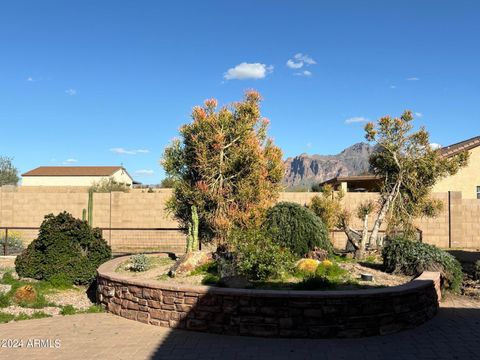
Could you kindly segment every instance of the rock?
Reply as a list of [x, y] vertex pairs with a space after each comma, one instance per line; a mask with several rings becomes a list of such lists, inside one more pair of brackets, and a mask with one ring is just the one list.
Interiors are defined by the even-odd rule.
[[169, 276], [173, 277], [177, 276], [186, 275], [192, 271], [196, 268], [209, 262], [213, 259], [211, 253], [203, 251], [196, 251], [194, 252], [187, 253], [180, 257], [177, 261], [169, 271]]
[[5, 294], [9, 292], [11, 290], [12, 286], [7, 284], [0, 284], [0, 294]]
[[313, 259], [320, 261], [320, 262], [327, 259], [329, 254], [328, 253], [326, 250], [318, 248], [314, 248], [314, 249], [308, 252], [306, 256], [306, 258]]

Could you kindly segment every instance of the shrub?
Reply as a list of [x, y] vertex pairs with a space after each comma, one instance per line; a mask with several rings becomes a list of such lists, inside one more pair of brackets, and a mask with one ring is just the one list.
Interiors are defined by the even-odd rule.
[[474, 267], [473, 276], [475, 280], [480, 280], [480, 260], [477, 260], [474, 265]]
[[264, 280], [281, 277], [293, 268], [293, 257], [291, 253], [287, 248], [283, 248], [275, 242], [267, 231], [255, 229], [251, 230], [237, 230], [233, 232], [230, 237], [229, 242], [234, 244], [236, 249], [234, 263], [238, 273], [252, 280]]
[[5, 240], [5, 236], [0, 237], [0, 251], [3, 255], [3, 251], [6, 241], [7, 249], [7, 255], [17, 254], [21, 253], [24, 249], [24, 246], [23, 241], [20, 234], [16, 232], [9, 232], [8, 236]]
[[14, 294], [14, 298], [15, 302], [20, 303], [34, 303], [37, 299], [38, 295], [36, 290], [35, 289], [32, 285], [24, 285], [17, 289]]
[[432, 245], [422, 243], [398, 237], [387, 241], [382, 253], [385, 270], [389, 272], [401, 273], [407, 275], [418, 276], [424, 271], [440, 271], [442, 278], [444, 287], [455, 292], [459, 290], [461, 283], [463, 279], [463, 275], [460, 263], [450, 254]]
[[319, 265], [320, 261], [313, 259], [302, 259], [297, 262], [296, 266], [296, 270], [300, 272], [300, 273], [304, 273], [308, 274], [311, 273], [315, 273], [316, 270]]
[[326, 227], [321, 220], [310, 210], [296, 203], [282, 202], [268, 210], [265, 222], [265, 226], [271, 233], [277, 244], [283, 247], [289, 248], [292, 252], [298, 256], [303, 256], [313, 249], [318, 248], [326, 250], [330, 253], [332, 252], [332, 246], [329, 240]]
[[97, 266], [111, 258], [111, 249], [102, 237], [99, 229], [93, 229], [84, 221], [75, 218], [67, 212], [63, 212], [55, 216], [51, 214], [47, 215], [40, 228], [38, 237], [16, 258], [15, 265], [17, 273], [22, 277], [27, 277], [42, 280], [49, 280], [53, 277], [61, 278], [63, 282], [67, 281], [77, 284], [88, 284], [95, 278]]
[[149, 269], [149, 260], [147, 256], [143, 254], [135, 254], [137, 255], [132, 255], [130, 258], [131, 264], [130, 262], [129, 269], [130, 271], [139, 272], [143, 272]]

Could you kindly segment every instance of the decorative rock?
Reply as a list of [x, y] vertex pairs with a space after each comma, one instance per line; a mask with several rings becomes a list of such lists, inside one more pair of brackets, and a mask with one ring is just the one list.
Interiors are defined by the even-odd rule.
[[328, 258], [328, 251], [318, 248], [314, 248], [314, 249], [308, 252], [306, 256], [306, 258], [313, 259], [320, 261], [322, 261]]
[[0, 294], [5, 294], [9, 292], [11, 290], [12, 286], [7, 284], [0, 284]]
[[212, 260], [212, 254], [204, 251], [197, 251], [193, 252], [187, 253], [180, 257], [180, 258], [172, 267], [169, 272], [169, 276], [174, 277], [188, 274], [196, 268], [207, 263]]

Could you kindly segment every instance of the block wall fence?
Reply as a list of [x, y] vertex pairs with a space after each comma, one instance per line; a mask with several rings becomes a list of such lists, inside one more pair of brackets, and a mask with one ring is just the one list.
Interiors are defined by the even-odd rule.
[[[145, 249], [160, 247], [164, 250], [175, 251], [183, 251], [185, 238], [184, 234], [177, 230], [178, 224], [165, 210], [165, 204], [171, 195], [171, 189], [160, 189], [153, 193], [149, 193], [135, 190], [129, 192], [95, 193], [93, 201], [93, 225], [102, 228], [170, 228], [170, 231], [125, 230], [121, 231], [117, 230], [104, 231], [104, 237], [117, 251], [130, 250], [138, 248]], [[76, 217], [81, 218], [83, 209], [88, 209], [88, 194], [86, 188], [71, 188], [21, 187], [5, 186], [0, 188], [0, 227], [38, 227], [46, 214], [67, 211]], [[472, 199], [462, 199], [462, 192], [434, 193], [434, 196], [443, 202], [443, 209], [439, 216], [433, 219], [419, 219], [416, 224], [422, 231], [423, 241], [444, 248], [480, 248], [480, 200]], [[367, 200], [374, 200], [378, 198], [377, 193], [347, 193], [343, 201], [345, 208], [353, 212], [359, 204]], [[292, 201], [303, 205], [308, 204], [315, 193], [282, 192], [278, 201]], [[345, 235], [341, 232], [333, 232], [332, 237], [336, 246], [343, 247], [346, 241]], [[37, 230], [21, 230], [25, 241], [30, 241], [36, 236]], [[361, 225], [359, 220], [353, 219], [353, 227], [360, 229]]]

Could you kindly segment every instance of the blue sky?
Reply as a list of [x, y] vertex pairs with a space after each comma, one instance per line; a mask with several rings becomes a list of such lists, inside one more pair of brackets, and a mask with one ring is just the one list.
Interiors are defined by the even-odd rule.
[[319, 1], [290, 0], [202, 1], [27, 1], [1, 2], [0, 11], [0, 155], [11, 156], [21, 172], [42, 165], [116, 165], [122, 163], [136, 179], [145, 183], [156, 183], [164, 176], [159, 161], [164, 148], [177, 133], [180, 125], [188, 121], [191, 108], [207, 98], [215, 97], [223, 104], [240, 99], [245, 89], [256, 88], [264, 96], [263, 115], [271, 120], [270, 133], [287, 157], [303, 153], [336, 153], [363, 138], [363, 121], [387, 114], [397, 115], [407, 108], [417, 113], [417, 124], [427, 126], [433, 142], [444, 145], [480, 135], [480, 26], [478, 1]]

